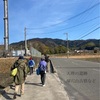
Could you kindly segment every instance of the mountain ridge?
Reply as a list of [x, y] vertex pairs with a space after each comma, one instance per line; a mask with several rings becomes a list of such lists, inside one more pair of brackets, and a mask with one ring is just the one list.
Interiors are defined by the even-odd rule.
[[[43, 53], [63, 53], [67, 51], [67, 49], [72, 50], [78, 49], [76, 50], [82, 49], [80, 50], [84, 49], [88, 50], [92, 50], [96, 47], [99, 48], [100, 46], [100, 40], [98, 39], [94, 39], [80, 40], [68, 40], [68, 49], [67, 46], [67, 41], [65, 40], [59, 39], [45, 38], [31, 38], [33, 39], [29, 39], [27, 40], [27, 44], [28, 50], [31, 46]], [[23, 49], [25, 48], [24, 44], [25, 46], [25, 41], [18, 41], [20, 42], [11, 43], [10, 45], [10, 49], [19, 50], [19, 49]]]

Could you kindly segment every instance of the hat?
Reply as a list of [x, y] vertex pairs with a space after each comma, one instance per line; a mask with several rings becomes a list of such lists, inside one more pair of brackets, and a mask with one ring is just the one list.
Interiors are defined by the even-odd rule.
[[32, 57], [30, 57], [29, 60], [32, 60]]
[[21, 55], [20, 54], [19, 59], [23, 59], [25, 58]]
[[42, 60], [46, 59], [45, 58], [42, 54], [41, 59]]

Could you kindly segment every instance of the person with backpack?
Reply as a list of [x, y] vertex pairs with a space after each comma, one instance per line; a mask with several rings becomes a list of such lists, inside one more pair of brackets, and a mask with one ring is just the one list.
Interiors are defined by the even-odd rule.
[[33, 59], [32, 58], [31, 56], [28, 63], [30, 71], [30, 76], [33, 72], [33, 68], [35, 65], [35, 63]]
[[40, 70], [41, 80], [42, 86], [45, 86], [46, 73], [46, 68], [47, 70], [46, 66], [47, 68], [47, 62], [46, 64], [45, 58], [42, 57], [40, 63], [39, 61], [39, 66]]
[[17, 94], [20, 89], [20, 97], [23, 93], [24, 95], [24, 83], [26, 79], [27, 75], [27, 66], [23, 56], [19, 56], [18, 61], [17, 59], [11, 68], [11, 72], [14, 68], [17, 68], [17, 73], [14, 77], [15, 89], [13, 99], [16, 99]]

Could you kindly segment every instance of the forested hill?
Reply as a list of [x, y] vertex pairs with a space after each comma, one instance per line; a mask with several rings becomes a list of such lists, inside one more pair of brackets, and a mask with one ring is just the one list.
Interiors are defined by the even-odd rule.
[[[31, 39], [27, 40], [27, 45], [29, 50], [30, 46], [31, 46], [43, 53], [62, 53], [66, 52], [67, 48], [66, 50], [67, 45], [67, 41], [65, 40], [58, 39], [46, 38], [33, 38], [35, 39]], [[87, 40], [69, 40], [68, 43], [69, 50], [73, 50], [78, 49], [83, 50], [81, 49], [92, 50], [97, 47], [98, 49], [100, 45], [99, 43], [99, 39], [89, 39]], [[19, 41], [21, 42], [12, 43], [10, 44], [10, 48], [13, 49], [17, 50], [22, 49], [24, 49], [25, 42], [23, 41]]]

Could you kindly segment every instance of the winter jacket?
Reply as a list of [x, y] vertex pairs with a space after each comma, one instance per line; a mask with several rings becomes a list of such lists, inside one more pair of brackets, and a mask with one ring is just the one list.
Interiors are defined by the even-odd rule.
[[14, 81], [16, 85], [20, 85], [20, 84], [24, 83], [25, 79], [27, 75], [27, 67], [24, 59], [18, 59], [14, 64], [12, 68], [12, 69], [17, 68], [18, 68], [17, 74], [14, 76]]
[[46, 71], [47, 65], [46, 61], [45, 60], [41, 60], [39, 64], [40, 71]]

